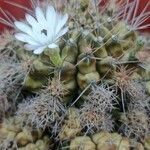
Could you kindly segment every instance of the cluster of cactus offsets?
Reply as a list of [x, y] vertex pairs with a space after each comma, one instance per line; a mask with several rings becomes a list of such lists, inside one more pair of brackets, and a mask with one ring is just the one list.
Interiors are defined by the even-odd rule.
[[33, 130], [22, 126], [22, 124], [18, 118], [13, 117], [11, 118], [10, 118], [1, 124], [0, 125], [0, 149], [3, 150], [45, 150], [49, 148], [52, 143], [47, 135], [43, 135], [42, 131], [38, 130]]
[[109, 150], [107, 149], [114, 150], [129, 150], [131, 148], [135, 150], [144, 150], [144, 148], [142, 144], [137, 142], [136, 143], [131, 140], [127, 139], [128, 138], [123, 137], [117, 133], [100, 132], [93, 135], [91, 137], [87, 136], [79, 136], [72, 140], [70, 146], [70, 150], [88, 150]]
[[8, 33], [3, 34], [0, 39], [4, 41], [0, 47], [0, 122], [0, 150], [10, 149], [11, 150], [38, 150], [59, 149], [82, 150], [127, 150], [131, 149], [140, 150], [150, 150], [150, 71], [149, 62], [150, 51], [144, 48], [148, 39], [138, 33], [138, 29], [144, 28], [142, 21], [149, 16], [144, 12], [137, 17], [137, 7], [136, 0], [127, 3], [122, 1], [117, 4], [111, 1], [102, 6], [95, 0], [68, 0], [65, 7], [60, 0], [53, 2], [50, 1], [50, 5], [55, 3], [56, 9], [69, 14], [69, 19], [68, 24], [69, 30], [59, 42], [59, 47], [49, 50], [47, 47], [40, 55], [36, 55], [31, 52], [24, 49], [23, 45], [13, 38], [6, 40], [5, 34], [8, 38]]

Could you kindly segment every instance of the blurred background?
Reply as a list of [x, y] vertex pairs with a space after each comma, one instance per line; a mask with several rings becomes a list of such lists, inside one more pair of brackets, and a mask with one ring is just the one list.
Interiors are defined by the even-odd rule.
[[[31, 1], [29, 0], [0, 0], [0, 22], [2, 22], [1, 19], [6, 17], [4, 16], [5, 15], [1, 12], [4, 11], [6, 12], [17, 19], [23, 19], [26, 12], [25, 10], [14, 5], [18, 4], [20, 6], [26, 7], [30, 9], [31, 9]], [[138, 13], [136, 14], [140, 14], [140, 13], [146, 5], [150, 0], [138, 0], [140, 1], [138, 9]], [[6, 29], [10, 29], [10, 27], [8, 27], [8, 26], [1, 23], [0, 24], [0, 32], [1, 32]], [[148, 27], [144, 30], [141, 31], [143, 32], [150, 32], [150, 27]], [[143, 23], [145, 24], [149, 23], [150, 25], [150, 17]], [[102, 0], [101, 5], [107, 1], [112, 1], [110, 0]], [[149, 12], [150, 12], [150, 5], [149, 5], [146, 11]], [[123, 0], [126, 1], [128, 0]], [[119, 1], [121, 0], [117, 0]], [[129, 0], [131, 1], [133, 0]]]
[[[3, 10], [8, 13], [9, 13], [17, 19], [23, 19], [25, 14], [25, 10], [15, 6], [12, 4], [10, 3], [12, 2], [25, 7], [31, 8], [30, 1], [31, 0], [0, 0], [0, 18], [5, 18], [5, 17], [2, 12]], [[0, 23], [0, 31], [3, 31], [4, 29], [8, 29], [8, 26], [4, 25], [5, 24]]]

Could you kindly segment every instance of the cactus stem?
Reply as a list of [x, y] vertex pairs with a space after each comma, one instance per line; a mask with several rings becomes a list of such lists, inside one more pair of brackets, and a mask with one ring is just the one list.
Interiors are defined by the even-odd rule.
[[[111, 36], [108, 40], [99, 47], [95, 49], [92, 53], [93, 54], [98, 51], [98, 50], [104, 46], [113, 39], [112, 38]], [[107, 38], [108, 34], [107, 34], [103, 37], [104, 40], [106, 36]], [[117, 36], [119, 33], [118, 31], [118, 33], [113, 36]]]
[[94, 57], [93, 57], [89, 55], [88, 54], [87, 52], [87, 56], [83, 58], [79, 61], [77, 63], [74, 67], [76, 67], [82, 62], [86, 59], [89, 58], [89, 59], [102, 60], [102, 58]]
[[54, 48], [56, 49], [46, 49], [45, 54], [48, 55], [53, 64], [57, 67], [57, 66], [61, 66], [62, 64], [62, 60], [60, 54], [60, 49], [58, 48]]

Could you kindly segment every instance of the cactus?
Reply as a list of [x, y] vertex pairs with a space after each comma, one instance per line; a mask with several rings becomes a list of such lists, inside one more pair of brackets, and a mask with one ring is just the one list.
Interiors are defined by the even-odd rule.
[[68, 118], [64, 120], [66, 121], [65, 122], [61, 128], [59, 135], [59, 138], [62, 140], [68, 140], [75, 137], [79, 134], [80, 134], [81, 130], [81, 126], [80, 124], [78, 110], [74, 108], [70, 108], [68, 111], [68, 116], [67, 114]]
[[48, 149], [48, 148], [52, 143], [52, 141], [50, 141], [49, 137], [45, 135], [39, 130], [34, 130], [26, 128], [25, 125], [23, 128], [21, 121], [18, 119], [14, 117], [13, 117], [6, 120], [0, 125], [0, 149], [6, 150], [7, 149], [11, 149], [24, 150], [28, 149], [35, 150], [44, 150]]
[[[107, 3], [106, 6], [99, 5], [98, 1], [86, 0], [81, 0], [55, 1], [48, 4], [44, 2], [36, 5], [36, 1], [32, 0], [33, 10], [31, 10], [32, 15], [26, 14], [26, 23], [19, 21], [14, 21], [13, 25], [20, 30], [20, 33], [14, 33], [15, 38], [3, 44], [0, 48], [0, 65], [0, 84], [1, 86], [0, 99], [5, 92], [6, 98], [0, 104], [3, 114], [0, 120], [4, 117], [9, 107], [4, 109], [4, 104], [10, 106], [12, 101], [15, 107], [14, 112], [8, 115], [13, 115], [25, 125], [35, 130], [46, 131], [55, 141], [55, 148], [61, 149], [62, 143], [71, 141], [69, 148], [72, 150], [79, 149], [85, 150], [106, 149], [111, 149], [128, 150], [131, 148], [142, 150], [143, 146], [138, 142], [143, 142], [150, 135], [150, 111], [149, 107], [150, 101], [150, 86], [149, 51], [146, 52], [147, 39], [137, 31], [144, 28], [142, 24], [148, 16], [144, 11], [136, 17], [138, 4], [136, 0], [125, 3], [121, 1], [117, 5], [115, 0]], [[25, 139], [22, 146], [30, 143], [26, 149], [35, 149], [35, 142], [28, 141], [24, 144], [29, 139]], [[14, 133], [13, 140], [18, 142], [18, 137], [22, 136], [22, 131], [19, 136]], [[131, 145], [130, 138], [134, 141]], [[44, 142], [42, 138], [39, 144]], [[21, 42], [27, 43], [24, 46]], [[13, 50], [9, 50], [11, 45]], [[146, 142], [146, 148], [149, 142]], [[65, 8], [64, 4], [68, 5]], [[7, 19], [9, 19], [6, 12]], [[118, 133], [121, 133], [124, 137]]]
[[134, 143], [134, 144], [127, 138], [123, 137], [120, 135], [116, 133], [111, 133], [111, 134], [107, 132], [100, 132], [95, 134], [90, 137], [86, 136], [79, 136], [71, 140], [70, 146], [70, 150], [80, 150], [78, 149], [85, 150], [109, 150], [107, 149], [116, 150], [130, 150], [130, 148], [141, 150], [144, 150], [144, 148], [142, 144], [140, 143]]
[[145, 140], [145, 146], [146, 150], [149, 150], [150, 148], [150, 138], [148, 136]]
[[59, 101], [58, 97], [53, 97], [48, 89], [45, 90], [42, 90], [40, 94], [39, 94], [33, 98], [27, 99], [23, 102], [18, 105], [18, 109], [16, 113], [16, 117], [20, 119], [24, 123], [28, 126], [29, 125], [36, 129], [41, 129], [45, 130], [47, 128], [53, 128], [54, 124], [58, 122], [63, 118], [66, 111], [65, 110], [65, 106]]

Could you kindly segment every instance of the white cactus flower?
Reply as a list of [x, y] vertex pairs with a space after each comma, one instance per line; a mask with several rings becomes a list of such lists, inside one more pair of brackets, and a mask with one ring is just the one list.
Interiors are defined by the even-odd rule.
[[35, 10], [35, 17], [32, 16], [28, 14], [26, 14], [26, 18], [27, 24], [23, 22], [17, 21], [14, 22], [15, 26], [22, 32], [20, 33], [16, 33], [15, 36], [17, 40], [21, 41], [26, 43], [25, 46], [27, 50], [32, 51], [36, 54], [41, 54], [44, 50], [46, 48], [56, 48], [58, 47], [57, 42], [58, 42], [60, 37], [64, 35], [68, 30], [68, 26], [67, 28], [65, 25], [68, 19], [68, 15], [67, 14], [63, 15], [55, 11], [55, 10], [52, 6], [48, 6], [45, 13], [44, 13], [40, 7], [36, 7]]

